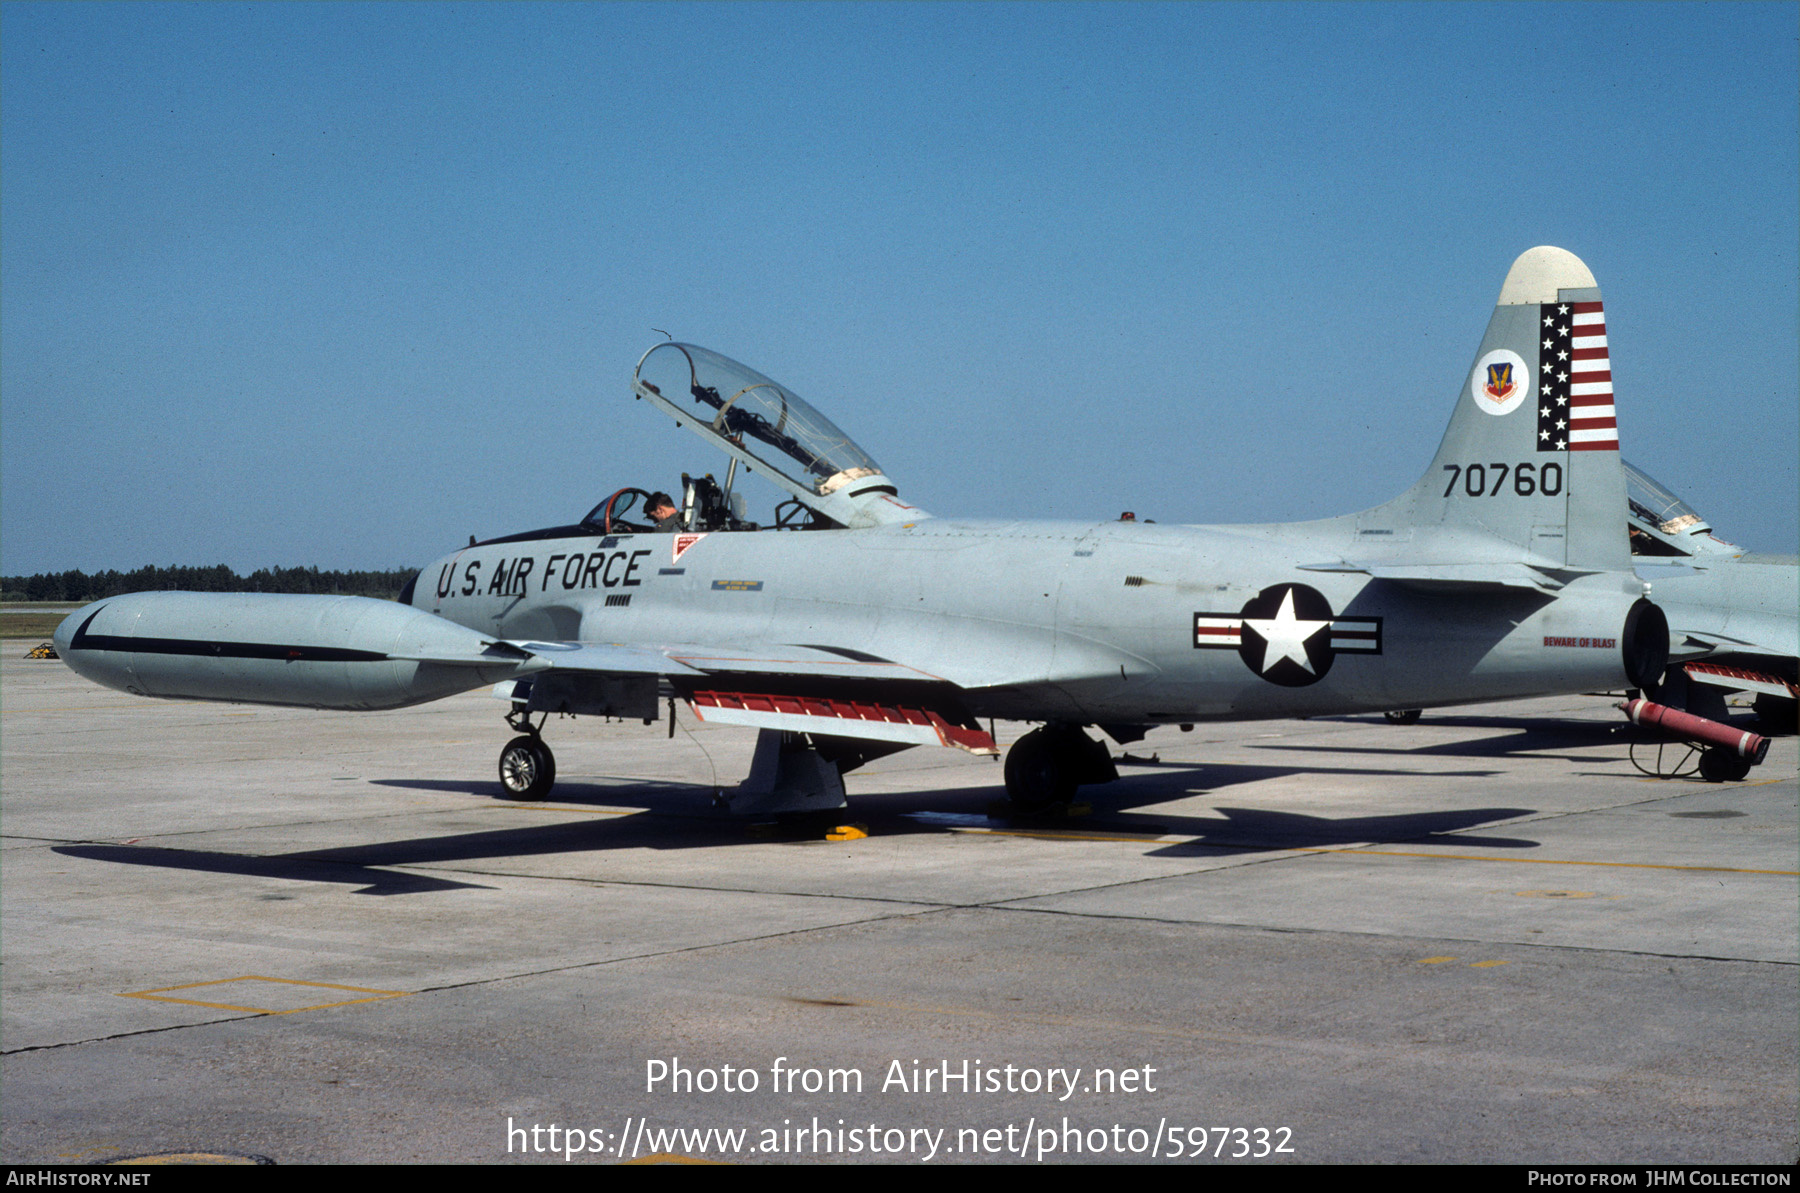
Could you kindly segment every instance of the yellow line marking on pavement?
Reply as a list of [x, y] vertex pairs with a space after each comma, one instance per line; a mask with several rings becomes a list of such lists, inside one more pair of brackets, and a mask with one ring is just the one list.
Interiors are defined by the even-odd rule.
[[108, 1166], [154, 1166], [167, 1165], [190, 1166], [196, 1165], [219, 1166], [259, 1166], [275, 1163], [268, 1158], [239, 1153], [190, 1151], [186, 1152], [168, 1152], [126, 1156], [102, 1162]]
[[[1286, 1037], [1201, 1030], [1119, 1019], [1097, 1018], [1091, 1015], [1055, 1015], [1026, 1011], [997, 1011], [984, 1008], [949, 1005], [925, 1005], [883, 1000], [835, 997], [806, 1001], [846, 1008], [872, 1009], [914, 1014], [949, 1016], [1006, 1023], [1029, 1023], [1076, 1028], [1089, 1033], [1099, 1030], [1128, 1032], [1145, 1036], [1218, 1042], [1262, 1048], [1296, 1048], [1308, 1052], [1321, 1051], [1320, 1046]], [[1341, 1051], [1334, 1041], [1323, 1045], [1327, 1051]]]
[[1156, 843], [1171, 839], [1161, 835], [1106, 834], [1063, 832], [1052, 830], [999, 829], [964, 826], [953, 826], [950, 831], [972, 834], [1021, 837], [1052, 840], [1125, 841]]
[[[1741, 788], [1756, 787], [1791, 781], [1791, 777], [1780, 778], [1750, 782], [1729, 782], [1707, 785], [1712, 788], [1719, 790], [1731, 790]], [[1652, 776], [1635, 780], [1641, 783], [1666, 783], [1672, 780]]]
[[[382, 990], [329, 983], [274, 978], [260, 975], [245, 975], [240, 977], [221, 979], [134, 992], [122, 992], [118, 996], [256, 1014], [279, 1015], [408, 996], [411, 992]], [[181, 998], [163, 997], [169, 991], [186, 990], [245, 981], [265, 982], [282, 985], [301, 986], [362, 993], [372, 997], [335, 1001], [285, 1009], [246, 1006]]]
[[[1269, 846], [1269, 852], [1346, 854], [1359, 856], [1410, 857], [1443, 860], [1465, 860], [1510, 863], [1657, 869], [1698, 872], [1717, 872], [1800, 877], [1800, 871], [1649, 863], [1612, 862], [1576, 859], [1548, 859], [1364, 849], [1356, 847], [1327, 847]], [[1022, 837], [1052, 840], [1102, 841], [1157, 843], [1190, 841], [1222, 849], [1252, 848], [1223, 842], [1205, 842], [1198, 838], [1121, 834], [1111, 835], [1067, 833], [1049, 830], [998, 829], [956, 826], [949, 831], [971, 834]]]
[[1471, 963], [1470, 967], [1475, 968], [1486, 968], [1495, 967], [1507, 964], [1508, 962], [1504, 960], [1491, 960]]
[[1435, 956], [1421, 959], [1416, 963], [1425, 965], [1440, 964], [1455, 961], [1457, 958], [1450, 956]]
[[1720, 872], [1800, 877], [1800, 871], [1769, 870], [1714, 866], [1701, 866], [1666, 864], [1613, 862], [1571, 859], [1551, 859], [1372, 850], [1352, 848], [1329, 848], [1295, 847], [1287, 851], [1301, 853], [1327, 853], [1377, 856], [1410, 857], [1447, 860], [1465, 860], [1522, 864], [1542, 864], [1628, 868], [1640, 868], [1700, 872]]

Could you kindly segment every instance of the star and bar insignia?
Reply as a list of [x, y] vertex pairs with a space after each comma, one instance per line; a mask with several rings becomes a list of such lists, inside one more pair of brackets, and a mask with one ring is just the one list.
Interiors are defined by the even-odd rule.
[[1338, 653], [1382, 654], [1382, 618], [1334, 616], [1325, 597], [1310, 586], [1286, 583], [1265, 588], [1236, 614], [1202, 613], [1194, 614], [1194, 644], [1197, 649], [1236, 649], [1247, 668], [1267, 681], [1284, 686], [1305, 686], [1322, 680]]

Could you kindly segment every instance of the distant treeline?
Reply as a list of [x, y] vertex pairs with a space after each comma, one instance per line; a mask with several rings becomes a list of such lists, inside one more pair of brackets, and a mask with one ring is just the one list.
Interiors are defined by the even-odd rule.
[[388, 571], [323, 571], [318, 568], [263, 568], [243, 578], [223, 564], [211, 567], [145, 567], [129, 572], [110, 570], [90, 574], [77, 570], [20, 577], [0, 577], [0, 601], [61, 601], [81, 603], [132, 592], [172, 590], [206, 592], [248, 592], [353, 595], [394, 600], [418, 569], [404, 568]]

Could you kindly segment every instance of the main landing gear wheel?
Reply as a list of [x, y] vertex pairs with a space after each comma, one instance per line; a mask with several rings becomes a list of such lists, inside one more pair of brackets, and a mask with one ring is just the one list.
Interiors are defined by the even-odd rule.
[[1747, 777], [1752, 767], [1751, 761], [1732, 750], [1714, 747], [1702, 752], [1699, 762], [1699, 775], [1708, 782], [1731, 782], [1740, 781]]
[[1064, 723], [1052, 723], [1023, 735], [1009, 750], [1003, 771], [1008, 796], [1016, 807], [1033, 812], [1058, 803], [1070, 802], [1078, 785], [1112, 782], [1119, 776], [1105, 745], [1087, 736], [1080, 726]]
[[1386, 721], [1391, 724], [1401, 725], [1417, 723], [1421, 719], [1422, 709], [1406, 709], [1404, 710], [1390, 710], [1383, 714]]
[[548, 746], [537, 735], [522, 735], [509, 742], [501, 753], [499, 761], [499, 779], [508, 796], [517, 800], [541, 800], [547, 796], [555, 781], [555, 759]]
[[1073, 779], [1073, 768], [1069, 766], [1058, 741], [1047, 729], [1039, 728], [1024, 735], [1009, 749], [1004, 765], [1004, 780], [1008, 796], [1015, 805], [1026, 810], [1039, 810], [1057, 803], [1066, 803], [1073, 797], [1076, 785]]

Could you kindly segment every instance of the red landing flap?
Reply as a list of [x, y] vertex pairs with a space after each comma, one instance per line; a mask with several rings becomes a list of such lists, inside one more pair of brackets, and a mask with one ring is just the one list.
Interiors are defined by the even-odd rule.
[[1685, 664], [1684, 669], [1692, 681], [1737, 691], [1793, 698], [1800, 697], [1800, 687], [1789, 683], [1779, 676], [1738, 668], [1709, 663], [1695, 662]]
[[935, 709], [862, 701], [736, 691], [705, 690], [692, 693], [687, 699], [694, 713], [703, 721], [914, 744], [954, 746], [976, 754], [991, 755], [1001, 753], [990, 734], [963, 718], [954, 721]]

